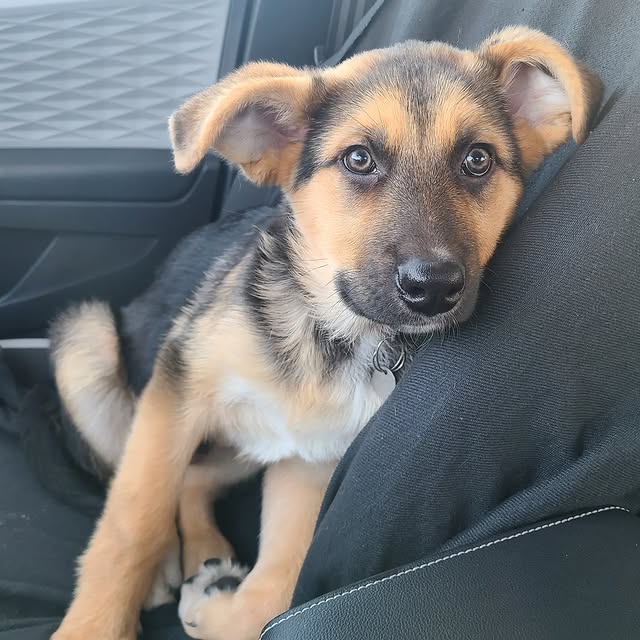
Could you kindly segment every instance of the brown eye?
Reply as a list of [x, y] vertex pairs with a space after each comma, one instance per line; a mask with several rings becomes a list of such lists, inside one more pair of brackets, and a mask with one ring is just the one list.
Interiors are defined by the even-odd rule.
[[373, 172], [376, 170], [376, 166], [371, 154], [367, 148], [359, 146], [349, 148], [343, 157], [343, 165], [351, 172], [357, 174], [368, 174]]
[[487, 174], [492, 167], [493, 161], [490, 150], [484, 146], [474, 146], [469, 149], [462, 164], [461, 170], [465, 175], [475, 177], [481, 177]]

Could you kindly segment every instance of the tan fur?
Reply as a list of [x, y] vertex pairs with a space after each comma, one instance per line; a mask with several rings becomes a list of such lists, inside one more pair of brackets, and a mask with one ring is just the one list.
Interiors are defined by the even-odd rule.
[[64, 404], [75, 424], [80, 426], [81, 431], [94, 451], [102, 453], [104, 465], [113, 468], [118, 462], [127, 437], [134, 410], [134, 398], [122, 381], [123, 373], [119, 354], [118, 337], [114, 328], [112, 315], [108, 305], [98, 302], [90, 302], [74, 307], [59, 318], [52, 331], [53, 340], [52, 357], [57, 387]]
[[481, 48], [482, 53], [498, 61], [502, 66], [500, 80], [504, 82], [508, 77], [512, 65], [519, 62], [544, 64], [565, 86], [570, 101], [570, 123], [572, 135], [577, 142], [582, 142], [586, 137], [589, 111], [589, 98], [579, 69], [572, 58], [558, 43], [542, 33], [523, 27], [513, 27], [504, 29], [487, 39]]
[[[231, 378], [242, 378], [254, 388], [273, 398], [286, 416], [289, 424], [298, 424], [302, 419], [325, 421], [328, 432], [334, 427], [339, 429], [344, 417], [335, 411], [341, 411], [344, 403], [334, 399], [342, 397], [340, 380], [323, 380], [318, 365], [310, 351], [306, 357], [309, 370], [309, 380], [296, 382], [294, 394], [291, 384], [274, 375], [273, 369], [261, 355], [260, 348], [244, 314], [245, 310], [225, 307], [224, 298], [212, 309], [210, 314], [204, 315], [195, 326], [195, 330], [190, 339], [191, 357], [194, 365], [186, 381], [188, 400], [185, 404], [185, 417], [192, 424], [207, 424], [207, 435], [228, 442], [234, 419], [234, 412], [243, 410], [242, 406], [235, 408], [224, 404], [224, 399], [218, 397], [221, 385]], [[221, 403], [225, 412], [218, 416], [211, 413], [211, 407]]]
[[210, 514], [211, 500], [216, 497], [209, 483], [204, 478], [201, 483], [191, 485], [187, 483], [180, 499], [179, 508], [179, 529], [183, 538], [182, 549], [182, 565], [183, 575], [187, 578], [196, 574], [202, 562], [210, 558], [234, 558], [233, 548], [220, 531]]
[[[498, 242], [510, 221], [511, 212], [522, 196], [523, 187], [507, 175], [499, 175], [483, 197], [486, 204], [484, 209], [479, 208], [475, 202], [467, 202], [462, 208], [475, 230], [479, 265], [482, 267], [486, 266], [495, 251]], [[487, 215], [488, 208], [492, 208], [492, 215]], [[500, 201], [500, 206], [495, 205]]]
[[230, 454], [228, 460], [222, 461], [217, 455], [189, 467], [186, 472], [178, 507], [178, 524], [182, 542], [182, 561], [183, 575], [187, 578], [194, 575], [202, 562], [210, 558], [234, 558], [234, 551], [217, 526], [212, 511], [213, 500], [221, 496], [227, 487], [238, 482], [254, 470], [254, 466], [237, 463]]
[[[256, 640], [265, 623], [287, 608], [313, 532], [313, 525], [332, 471], [331, 466], [311, 466], [296, 460], [288, 460], [270, 466], [266, 473], [264, 487], [260, 553], [255, 567], [235, 594], [221, 594], [193, 614], [197, 620], [199, 629], [206, 629], [208, 638], [223, 640], [234, 638], [238, 640]], [[202, 631], [193, 633], [189, 627], [185, 627], [186, 632], [196, 638], [201, 638]]]
[[[298, 218], [300, 226], [309, 248], [309, 255], [326, 257], [327, 268], [320, 268], [322, 278], [327, 283], [339, 268], [354, 268], [358, 261], [358, 238], [363, 229], [360, 216], [365, 210], [362, 202], [358, 203], [358, 209], [349, 214], [347, 206], [349, 195], [347, 191], [341, 187], [336, 176], [337, 170], [333, 168], [319, 172], [316, 179], [291, 194], [292, 205], [302, 214]], [[336, 205], [336, 214], [330, 217], [322, 216], [321, 212], [328, 207], [330, 202]], [[343, 215], [337, 214], [344, 211]]]
[[[109, 491], [106, 509], [80, 562], [80, 580], [72, 605], [60, 629], [53, 637], [78, 640], [89, 638], [134, 638], [140, 609], [159, 565], [170, 549], [175, 530], [175, 512], [183, 476], [197, 442], [189, 430], [180, 429], [175, 394], [161, 376], [154, 375], [139, 401], [132, 429], [121, 464]], [[123, 579], [114, 579], [115, 573]]]
[[540, 162], [543, 157], [556, 149], [560, 145], [559, 141], [564, 141], [566, 138], [566, 133], [571, 124], [571, 119], [568, 113], [564, 114], [559, 114], [557, 120], [534, 129], [523, 123], [516, 127], [516, 135], [521, 152], [523, 163], [527, 168], [535, 168]]
[[524, 27], [508, 27], [490, 36], [479, 48], [480, 55], [491, 60], [500, 67], [499, 81], [504, 84], [508, 83], [516, 65], [520, 63], [533, 65], [540, 64], [547, 68], [550, 72], [562, 85], [568, 98], [569, 110], [556, 113], [548, 123], [535, 131], [526, 121], [515, 121], [516, 132], [525, 164], [530, 169], [534, 168], [544, 156], [552, 152], [571, 135], [576, 142], [581, 143], [587, 137], [589, 121], [594, 105], [598, 103], [602, 89], [599, 78], [584, 66], [576, 62], [560, 44], [548, 36], [539, 31]]
[[[510, 220], [511, 213], [522, 194], [522, 187], [516, 179], [503, 172], [499, 172], [483, 193], [480, 199], [466, 194], [452, 196], [458, 216], [465, 220], [474, 233], [479, 265], [484, 268], [494, 252], [498, 241]], [[433, 154], [445, 156], [454, 145], [461, 130], [473, 129], [481, 140], [493, 146], [499, 156], [504, 156], [507, 152], [507, 141], [495, 132], [494, 128], [486, 120], [483, 105], [475, 101], [463, 87], [454, 85], [443, 91], [438, 107], [433, 114], [433, 120], [430, 126], [428, 147]], [[523, 162], [529, 166], [527, 153], [539, 153], [538, 148], [534, 151], [524, 144]]]
[[323, 77], [330, 82], [337, 82], [348, 81], [364, 74], [378, 61], [385, 55], [385, 49], [375, 49], [354, 55], [334, 67], [324, 70]]
[[[221, 417], [206, 411], [202, 388], [192, 386], [178, 406], [169, 381], [156, 371], [140, 400], [123, 459], [108, 496], [107, 508], [81, 564], [81, 580], [73, 605], [55, 638], [76, 639], [88, 637], [131, 638], [135, 630], [135, 613], [140, 607], [159, 563], [170, 548], [175, 506], [178, 502], [185, 472], [196, 443], [211, 433], [208, 426], [228, 424], [231, 417], [228, 409]], [[238, 600], [256, 598], [260, 608], [245, 620], [255, 634], [266, 620], [265, 612], [275, 615], [286, 603], [307, 545], [328, 476], [322, 467], [294, 461], [270, 467], [270, 474], [282, 479], [272, 481], [283, 489], [283, 496], [271, 498], [278, 506], [271, 525], [264, 524], [262, 538], [270, 540], [259, 562], [261, 569], [238, 593]], [[190, 469], [182, 495], [180, 524], [187, 537], [186, 572], [191, 570], [212, 554], [225, 552], [225, 542], [203, 512], [205, 493], [222, 480], [218, 470], [209, 472], [208, 480], [198, 476], [198, 470]], [[304, 393], [290, 397], [289, 412], [307, 415], [309, 403], [318, 411], [318, 397], [310, 398]], [[242, 361], [251, 349], [220, 362], [220, 372]], [[116, 571], [124, 578], [104, 585], [104, 578]], [[275, 563], [284, 553], [287, 559], [285, 575]], [[256, 369], [247, 366], [238, 370], [255, 376]], [[200, 536], [207, 531], [214, 536], [205, 544]], [[233, 481], [228, 471], [223, 473], [225, 482]], [[105, 607], [94, 608], [97, 596]], [[280, 402], [286, 403], [286, 395], [281, 388]], [[266, 496], [265, 513], [269, 513], [269, 500]], [[225, 436], [219, 428], [212, 433]], [[272, 589], [276, 581], [282, 588]], [[300, 496], [300, 504], [295, 503], [296, 496]], [[294, 477], [287, 482], [288, 472]], [[194, 522], [186, 521], [195, 514]], [[279, 535], [279, 544], [273, 544]]]
[[499, 156], [506, 154], [506, 146], [504, 138], [495, 132], [495, 127], [486, 121], [486, 116], [482, 104], [478, 103], [462, 86], [453, 85], [443, 90], [441, 96], [437, 102], [437, 108], [433, 110], [432, 119], [428, 132], [423, 132], [424, 137], [428, 137], [428, 146], [434, 152], [444, 155], [454, 147], [461, 130], [473, 129], [480, 139], [494, 147]]
[[404, 101], [401, 95], [391, 89], [386, 88], [381, 90], [364, 102], [355, 105], [349, 112], [345, 113], [344, 124], [336, 128], [325, 141], [326, 157], [332, 157], [347, 146], [354, 143], [365, 127], [375, 131], [379, 131], [385, 136], [385, 143], [392, 148], [399, 149], [406, 145], [417, 133], [411, 124]]
[[253, 181], [260, 184], [273, 184], [290, 186], [292, 175], [298, 160], [302, 147], [302, 142], [288, 145], [284, 150], [279, 153], [271, 151], [262, 156], [260, 160], [242, 165], [243, 170], [246, 176]]
[[[232, 126], [232, 119], [244, 105], [251, 101], [265, 104], [278, 111], [281, 119], [294, 124], [302, 120], [311, 86], [311, 79], [307, 74], [290, 73], [285, 77], [270, 74], [274, 72], [280, 74], [281, 65], [268, 65], [259, 69], [240, 70], [205, 95], [199, 94], [186, 103], [170, 120], [170, 133], [173, 141], [175, 166], [179, 172], [191, 171], [210, 148], [215, 148], [219, 154], [229, 161], [240, 166], [252, 180], [260, 183], [275, 182], [282, 184], [288, 180], [285, 169], [292, 170], [292, 159], [301, 149], [300, 145], [294, 143], [294, 150], [285, 152], [292, 157], [281, 162], [280, 154], [271, 151], [261, 156], [238, 156], [229, 144], [225, 129]], [[187, 132], [187, 141], [181, 141], [178, 127]], [[264, 76], [259, 75], [264, 70]]]
[[171, 541], [160, 565], [156, 570], [154, 579], [143, 604], [143, 609], [147, 610], [151, 610], [163, 605], [175, 602], [175, 589], [179, 588], [183, 581], [184, 574], [182, 568], [182, 548], [185, 540], [180, 538], [177, 528], [173, 526], [172, 531]]
[[[310, 310], [287, 299], [286, 283], [270, 281], [264, 297], [283, 301], [277, 312], [289, 320], [289, 335], [279, 336], [281, 350], [304, 344], [296, 353], [304, 375], [287, 380], [274, 364], [268, 341], [259, 336], [249, 318], [250, 309], [233, 294], [241, 284], [242, 261], [216, 290], [215, 304], [200, 314], [192, 313], [206, 289], [195, 293], [194, 304], [182, 310], [164, 344], [165, 350], [179, 339], [184, 368], [172, 369], [166, 351], [161, 351], [152, 378], [138, 403], [126, 449], [108, 496], [106, 508], [82, 562], [76, 598], [54, 640], [133, 640], [137, 615], [160, 564], [174, 543], [176, 514], [183, 537], [186, 573], [210, 556], [233, 553], [209, 515], [208, 501], [251, 469], [218, 460], [209, 470], [188, 466], [199, 441], [210, 438], [220, 446], [245, 451], [255, 464], [268, 463], [265, 480], [260, 554], [257, 564], [235, 594], [222, 593], [204, 602], [196, 613], [198, 628], [184, 627], [188, 634], [209, 640], [255, 640], [265, 622], [288, 607], [298, 572], [307, 549], [331, 467], [382, 402], [370, 384], [354, 378], [351, 370], [326, 377], [311, 333]], [[348, 108], [333, 130], [317, 141], [321, 158], [332, 160], [349, 145], [362, 144], [363, 129], [380, 128], [392, 149], [409, 149], [413, 172], [423, 183], [390, 202], [382, 190], [352, 189], [337, 162], [321, 167], [302, 187], [293, 185], [315, 95], [313, 72], [270, 63], [253, 63], [189, 100], [169, 121], [177, 170], [190, 171], [210, 149], [237, 165], [256, 183], [275, 182], [285, 189], [301, 237], [292, 245], [313, 311], [331, 337], [349, 340], [357, 336], [362, 359], [370, 357], [384, 331], [352, 311], [337, 295], [334, 278], [338, 271], [358, 271], [366, 261], [371, 241], [396, 228], [399, 211], [408, 209], [413, 226], [398, 244], [413, 242], [412, 230], [439, 235], [460, 224], [473, 240], [478, 272], [490, 258], [521, 194], [521, 182], [497, 166], [492, 184], [474, 194], [457, 186], [450, 172], [437, 182], [428, 171], [430, 159], [450, 156], [459, 129], [471, 123], [498, 152], [506, 151], [509, 139], [482, 118], [482, 107], [445, 75], [430, 109], [431, 125], [420, 132], [400, 92], [384, 86]], [[591, 80], [558, 44], [535, 31], [511, 28], [487, 40], [477, 52], [460, 52], [442, 44], [426, 45], [422, 53], [453, 60], [466, 69], [477, 68], [493, 86], [507, 87], [514, 63], [544, 63], [569, 94], [572, 135], [582, 140], [593, 100]], [[101, 372], [115, 372], [117, 347], [93, 312], [77, 316], [87, 321], [75, 338], [65, 331], [56, 371], [62, 396], [79, 421], [88, 419], [77, 408], [78, 392], [87, 379], [99, 384]], [[527, 123], [515, 122], [517, 140], [527, 171], [571, 134], [566, 113], [534, 130]], [[316, 73], [326, 87], [346, 92], [387, 54], [381, 50], [358, 55], [335, 68]], [[269, 452], [278, 429], [285, 430], [292, 451]], [[429, 200], [433, 189], [447, 189], [447, 211], [439, 211]], [[96, 334], [103, 340], [107, 359], [91, 360]], [[239, 139], [245, 129], [268, 136]], [[314, 445], [323, 449], [322, 464], [314, 456]], [[264, 131], [264, 115], [277, 131]]]

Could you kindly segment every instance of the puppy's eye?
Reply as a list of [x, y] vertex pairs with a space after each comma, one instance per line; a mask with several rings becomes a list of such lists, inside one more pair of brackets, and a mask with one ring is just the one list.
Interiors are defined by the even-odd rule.
[[481, 145], [475, 145], [468, 150], [462, 163], [461, 170], [464, 175], [475, 177], [481, 177], [486, 175], [491, 169], [493, 162], [491, 151], [487, 146]]
[[375, 163], [369, 150], [362, 146], [356, 146], [348, 148], [342, 159], [342, 161], [347, 170], [356, 174], [368, 174], [373, 173], [376, 169]]

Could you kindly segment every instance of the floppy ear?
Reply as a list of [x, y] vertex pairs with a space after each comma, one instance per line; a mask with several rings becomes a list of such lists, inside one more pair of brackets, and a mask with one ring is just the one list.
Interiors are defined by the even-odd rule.
[[525, 169], [529, 171], [536, 167], [544, 158], [572, 136], [580, 144], [587, 136], [590, 119], [600, 102], [602, 86], [598, 77], [584, 65], [575, 60], [557, 41], [536, 30], [523, 27], [508, 27], [494, 34], [482, 43], [478, 51], [479, 55], [489, 62], [496, 71], [513, 122]]
[[312, 77], [309, 72], [284, 65], [268, 63], [253, 63], [243, 67], [212, 87], [192, 97], [170, 117], [169, 126], [176, 169], [182, 173], [190, 172], [210, 150], [241, 168], [248, 178], [259, 184], [271, 183], [286, 186], [292, 178], [308, 127], [307, 110], [312, 91]]

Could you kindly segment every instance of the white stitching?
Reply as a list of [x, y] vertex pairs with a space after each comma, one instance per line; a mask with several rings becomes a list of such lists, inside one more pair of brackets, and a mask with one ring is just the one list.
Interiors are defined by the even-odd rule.
[[304, 613], [319, 606], [354, 593], [426, 568], [462, 556], [527, 535], [583, 518], [604, 512], [616, 510], [624, 511], [628, 513], [628, 509], [617, 506], [608, 506], [542, 525], [514, 534], [461, 551], [412, 567], [391, 575], [359, 586], [323, 599], [300, 610], [296, 611], [266, 627], [258, 639], [262, 640], [269, 631], [292, 618]]

